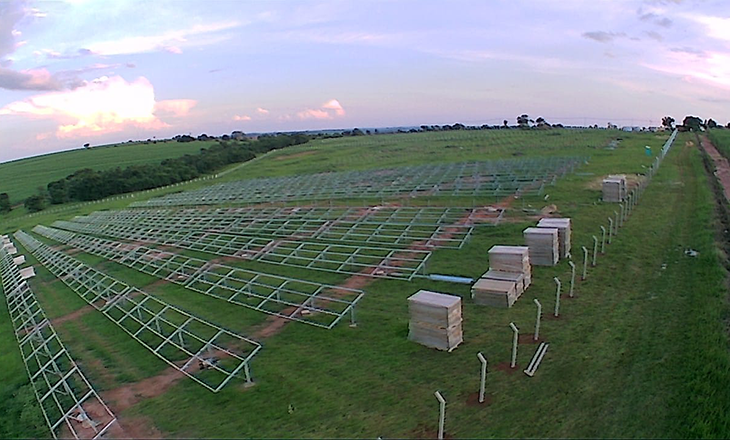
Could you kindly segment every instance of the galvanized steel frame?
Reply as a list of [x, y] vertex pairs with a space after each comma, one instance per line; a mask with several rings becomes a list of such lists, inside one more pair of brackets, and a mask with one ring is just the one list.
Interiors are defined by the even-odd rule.
[[118, 226], [102, 222], [98, 224], [63, 221], [55, 221], [52, 226], [80, 233], [100, 235], [126, 240], [139, 241], [210, 253], [223, 256], [323, 271], [366, 276], [409, 280], [418, 275], [427, 275], [427, 262], [431, 255], [431, 250], [394, 249], [378, 247], [356, 246], [288, 240], [279, 240], [203, 231], [184, 231], [136, 226]]
[[501, 219], [503, 210], [488, 208], [423, 208], [379, 207], [335, 208], [295, 207], [271, 209], [267, 208], [173, 209], [130, 209], [118, 211], [95, 212], [87, 216], [77, 216], [74, 221], [83, 223], [154, 227], [175, 230], [191, 230], [230, 233], [239, 235], [328, 241], [389, 247], [407, 246], [417, 241], [421, 246], [434, 247], [461, 248], [469, 238], [476, 225], [496, 225]]
[[150, 275], [176, 283], [194, 291], [241, 306], [266, 313], [324, 328], [332, 328], [348, 313], [354, 323], [355, 306], [365, 293], [361, 290], [329, 285], [237, 268], [138, 245], [130, 244], [79, 234], [39, 225], [33, 231], [43, 236], [127, 266]]
[[554, 182], [557, 177], [570, 172], [586, 158], [575, 157], [545, 157], [517, 160], [500, 160], [429, 165], [359, 171], [327, 173], [286, 177], [253, 179], [220, 184], [188, 192], [168, 195], [131, 205], [138, 207], [228, 204], [250, 204], [281, 201], [351, 199], [383, 199], [396, 197], [441, 196], [502, 196], [518, 193], [541, 193], [545, 184]]
[[[179, 371], [211, 391], [217, 392], [242, 372], [247, 383], [252, 383], [250, 361], [262, 347], [258, 342], [206, 321], [91, 267], [69, 255], [53, 249], [20, 230], [14, 236], [35, 256], [38, 261], [86, 302], [100, 312], [155, 355]], [[217, 362], [209, 361], [214, 356]], [[201, 371], [200, 365], [206, 367]]]
[[[44, 418], [54, 438], [73, 436], [77, 439], [88, 438], [100, 438], [116, 421], [116, 417], [104, 402], [88, 381], [61, 341], [37, 300], [27, 281], [22, 279], [19, 269], [2, 243], [0, 251], [0, 275], [7, 305], [16, 338], [29, 379]], [[92, 409], [94, 420], [89, 416]]]

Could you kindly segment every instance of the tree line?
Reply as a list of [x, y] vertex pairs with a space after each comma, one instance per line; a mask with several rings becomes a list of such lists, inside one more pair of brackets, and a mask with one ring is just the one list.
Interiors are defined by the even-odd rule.
[[[116, 195], [156, 188], [186, 181], [214, 172], [229, 164], [245, 162], [254, 158], [258, 155], [266, 152], [308, 142], [310, 137], [303, 134], [274, 134], [261, 136], [256, 140], [244, 140], [240, 142], [221, 141], [206, 148], [202, 148], [198, 154], [163, 160], [160, 164], [134, 165], [123, 168], [119, 167], [100, 171], [87, 168], [79, 170], [62, 179], [51, 182], [37, 194], [26, 199], [24, 205], [29, 212], [36, 212], [42, 210], [49, 204], [60, 204], [71, 202], [93, 201]], [[0, 194], [0, 212], [4, 209], [6, 203], [9, 212], [10, 204], [7, 194]]]

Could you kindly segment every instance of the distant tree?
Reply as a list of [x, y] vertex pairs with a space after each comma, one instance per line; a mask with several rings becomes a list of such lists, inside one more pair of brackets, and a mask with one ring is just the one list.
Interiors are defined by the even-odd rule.
[[466, 128], [463, 124], [456, 122], [458, 123], [453, 124], [452, 129], [455, 130], [462, 130]]
[[703, 125], [702, 121], [699, 117], [691, 116], [686, 116], [683, 121], [683, 124], [686, 129], [690, 131], [696, 131], [696, 132], [700, 131]]
[[718, 126], [717, 122], [710, 118], [710, 119], [706, 120], [704, 125], [709, 129], [713, 129], [718, 127]]
[[0, 213], [7, 213], [11, 211], [12, 209], [8, 193], [0, 193]]
[[83, 147], [88, 149], [90, 147], [90, 143], [85, 143], [83, 146]]
[[37, 212], [45, 209], [46, 205], [46, 200], [45, 196], [39, 194], [39, 195], [30, 196], [25, 200], [24, 205], [26, 209], [30, 212]]
[[670, 130], [673, 130], [674, 128], [673, 124], [675, 123], [675, 119], [670, 116], [666, 116], [662, 118], [662, 126], [665, 127]]
[[508, 124], [508, 120], [503, 120], [503, 127], [505, 128], [509, 128]]
[[48, 193], [51, 204], [60, 204], [65, 203], [69, 201], [69, 194], [68, 187], [66, 178], [61, 180], [50, 182], [47, 186]]
[[195, 140], [196, 139], [189, 135], [178, 135], [173, 138], [178, 142], [191, 142]]
[[363, 136], [364, 134], [364, 132], [358, 128], [354, 128], [352, 131], [351, 135], [354, 136]]
[[546, 128], [550, 128], [552, 126], [542, 117], [538, 117], [535, 121], [536, 124], [538, 128], [542, 128], [542, 129]]
[[516, 118], [517, 124], [520, 128], [529, 128], [532, 121], [527, 114], [522, 114]]

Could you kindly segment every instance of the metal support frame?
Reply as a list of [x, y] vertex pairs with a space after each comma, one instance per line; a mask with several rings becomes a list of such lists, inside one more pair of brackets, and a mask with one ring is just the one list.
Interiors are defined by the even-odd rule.
[[477, 352], [477, 357], [481, 364], [481, 375], [480, 379], [479, 400], [480, 403], [484, 403], [485, 397], [485, 388], [487, 375], [488, 363], [486, 359], [481, 352]]
[[[47, 246], [20, 230], [14, 235], [47, 269], [90, 305], [102, 313], [134, 339], [165, 362], [213, 392], [218, 392], [232, 379], [243, 372], [246, 382], [252, 383], [249, 366], [251, 360], [262, 347], [259, 343], [197, 317], [93, 268], [70, 256]], [[183, 366], [178, 365], [181, 359], [188, 359]], [[215, 363], [209, 360], [215, 358]]]
[[56, 221], [53, 226], [72, 231], [87, 234], [96, 234], [126, 240], [157, 244], [250, 260], [322, 271], [387, 278], [411, 280], [415, 276], [422, 272], [431, 251], [358, 246], [287, 240], [272, 240], [256, 237], [246, 237], [230, 234], [210, 232], [180, 231], [109, 225], [98, 225], [64, 221]]
[[466, 197], [510, 195], [518, 192], [522, 194], [539, 192], [544, 183], [554, 183], [556, 178], [570, 172], [585, 161], [586, 157], [546, 157], [515, 160], [501, 160], [401, 167], [397, 168], [302, 175], [287, 177], [252, 179], [215, 185], [188, 192], [172, 194], [131, 205], [137, 207], [203, 205], [212, 205], [226, 203], [249, 204], [282, 201], [349, 199], [381, 199], [399, 197], [438, 196]]
[[542, 309], [541, 303], [539, 302], [537, 298], [532, 299], [537, 307], [537, 311], [535, 328], [534, 339], [536, 342], [539, 338], [540, 322], [541, 321]]
[[571, 270], [571, 281], [569, 293], [569, 297], [573, 298], [574, 294], [574, 288], [576, 271], [576, 267], [573, 261], [568, 261], [569, 266], [570, 264]]
[[[76, 439], [99, 438], [116, 422], [116, 417], [104, 402], [86, 378], [61, 341], [37, 300], [27, 281], [22, 279], [19, 268], [5, 249], [0, 249], [0, 276], [8, 310], [25, 367], [41, 411], [53, 438], [66, 437], [70, 436]], [[92, 408], [94, 409], [93, 420], [87, 411]]]
[[243, 307], [325, 328], [332, 328], [351, 311], [364, 294], [361, 290], [318, 283], [232, 267], [143, 246], [123, 243], [64, 231], [39, 225], [33, 231], [46, 237], [116, 262], [153, 276], [173, 282], [191, 290]]
[[598, 238], [594, 235], [592, 236], [594, 243], [591, 267], [592, 266], [595, 267], [597, 263], [598, 245]]
[[282, 239], [312, 240], [394, 247], [407, 246], [417, 241], [429, 247], [461, 248], [470, 236], [475, 226], [494, 226], [500, 221], [504, 209], [488, 210], [484, 208], [415, 208], [379, 206], [356, 208], [333, 207], [327, 208], [304, 207], [300, 208], [227, 208], [195, 210], [185, 209], [131, 209], [109, 212], [95, 212], [87, 216], [75, 217], [74, 222], [107, 225], [152, 228], [179, 231], [205, 231]]
[[514, 323], [510, 323], [509, 326], [512, 329], [513, 333], [513, 341], [511, 361], [510, 366], [511, 368], [515, 368], [516, 365], [517, 351], [518, 342], [519, 330], [515, 325]]
[[442, 395], [438, 390], [434, 394], [439, 402], [439, 420], [438, 439], [443, 440], [444, 436], [445, 412], [446, 406], [446, 402]]
[[554, 316], [557, 317], [559, 316], [560, 301], [561, 291], [561, 284], [560, 280], [556, 277], [553, 277], [554, 281], [556, 285], [556, 299], [555, 303]]
[[614, 222], [613, 218], [609, 217], [608, 218], [609, 226], [608, 233], [609, 231], [608, 238], [608, 243], [611, 244], [612, 242], [612, 235], [615, 235], [614, 230]]

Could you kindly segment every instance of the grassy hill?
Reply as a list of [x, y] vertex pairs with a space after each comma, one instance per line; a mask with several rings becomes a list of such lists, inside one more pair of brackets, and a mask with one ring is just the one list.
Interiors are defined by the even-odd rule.
[[[575, 298], [562, 297], [559, 320], [550, 318], [555, 301], [555, 276], [568, 286], [571, 268], [565, 260], [554, 267], [533, 267], [533, 284], [510, 310], [481, 307], [472, 303], [468, 286], [417, 278], [412, 281], [378, 280], [368, 285], [358, 308], [358, 328], [341, 324], [330, 331], [293, 322], [263, 341], [264, 348], [251, 364], [257, 386], [245, 389], [240, 381], [215, 394], [184, 378], [161, 393], [115, 412], [122, 422], [151, 425], [169, 437], [385, 438], [430, 437], [437, 431], [438, 403], [432, 394], [439, 389], [447, 401], [446, 436], [471, 438], [504, 437], [726, 437], [730, 431], [730, 359], [725, 321], [728, 312], [725, 275], [714, 238], [714, 200], [700, 155], [689, 133], [681, 135], [624, 226], [582, 282], [576, 282]], [[644, 174], [655, 158], [644, 156], [645, 144], [658, 152], [668, 135], [597, 130], [512, 131], [426, 133], [320, 140], [274, 152], [234, 168], [215, 182], [260, 177], [434, 163], [542, 156], [591, 156], [586, 164], [537, 195], [525, 196], [513, 201], [502, 225], [477, 229], [463, 249], [437, 249], [429, 261], [429, 273], [478, 277], [488, 269], [487, 249], [496, 244], [523, 244], [522, 230], [534, 224], [539, 209], [554, 203], [560, 216], [573, 218], [573, 261], [582, 270], [582, 245], [589, 249], [619, 205], [600, 201], [600, 181], [605, 174]], [[118, 395], [115, 390], [158, 375], [166, 366], [95, 311], [59, 324], [56, 331], [103, 397]], [[73, 256], [175, 305], [247, 336], [261, 326], [262, 315], [196, 293], [80, 251]], [[0, 436], [48, 435], [33, 405], [4, 302], [0, 301]], [[450, 354], [408, 342], [408, 308], [406, 298], [422, 288], [462, 296], [465, 342]], [[84, 303], [21, 248], [39, 274], [30, 283], [51, 318], [66, 316], [84, 307]], [[516, 372], [503, 367], [510, 360], [511, 322], [530, 335], [535, 323], [535, 298], [543, 304], [541, 335], [551, 346], [535, 377], [523, 375], [537, 345], [520, 342]], [[0, 223], [1, 234], [98, 210], [123, 208], [130, 198], [74, 207], [70, 211], [15, 218]], [[225, 264], [336, 284], [348, 276], [228, 258]], [[489, 205], [496, 199], [435, 198], [399, 200], [402, 204], [441, 206]], [[490, 363], [487, 387], [490, 405], [474, 405], [473, 398], [479, 383], [478, 351], [485, 354]], [[199, 188], [210, 182], [194, 182], [174, 188], [135, 195], [135, 202], [168, 192]], [[220, 257], [200, 252], [178, 252], [211, 260]], [[333, 200], [334, 204], [358, 205], [362, 200]], [[684, 254], [687, 248], [698, 252], [695, 257]]]
[[25, 198], [36, 193], [39, 186], [45, 188], [49, 182], [63, 178], [80, 169], [87, 168], [98, 170], [142, 164], [153, 163], [158, 163], [165, 159], [178, 157], [188, 154], [194, 154], [213, 142], [203, 142], [195, 141], [187, 143], [169, 142], [122, 144], [96, 147], [89, 149], [81, 149], [61, 152], [28, 158], [0, 164], [0, 193], [7, 192], [13, 204], [21, 203]]

